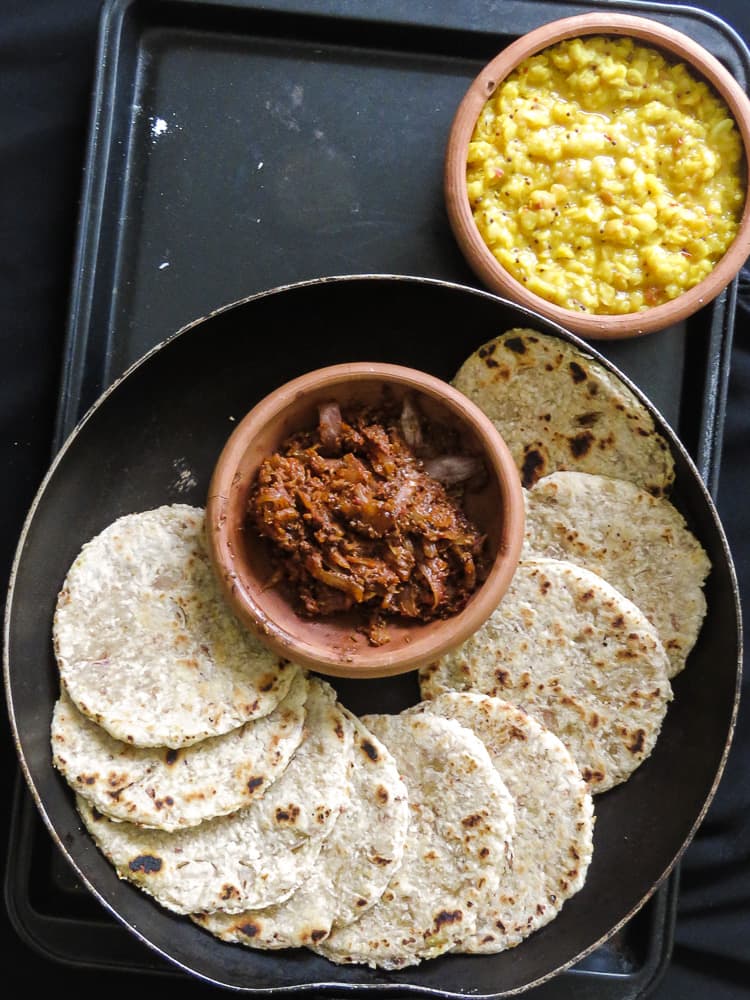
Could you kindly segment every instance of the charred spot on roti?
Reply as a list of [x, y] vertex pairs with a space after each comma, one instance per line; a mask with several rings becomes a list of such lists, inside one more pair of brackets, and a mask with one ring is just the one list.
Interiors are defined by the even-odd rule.
[[646, 735], [644, 729], [639, 729], [633, 734], [632, 741], [629, 745], [629, 748], [633, 754], [638, 754], [642, 753], [644, 748]]
[[237, 930], [249, 938], [255, 938], [260, 932], [260, 928], [257, 923], [248, 921], [243, 923], [237, 924]]
[[639, 655], [638, 651], [631, 649], [621, 649], [617, 651], [616, 656], [618, 660], [632, 660], [637, 659], [638, 655]]
[[390, 864], [390, 859], [383, 857], [379, 855], [375, 855], [370, 858], [373, 864], [381, 866], [385, 866]]
[[571, 438], [570, 443], [570, 448], [572, 456], [576, 459], [581, 458], [589, 453], [592, 447], [594, 441], [594, 437], [590, 430], [582, 433], [578, 434]]
[[167, 749], [165, 753], [164, 759], [166, 764], [170, 766], [174, 765], [177, 761], [179, 756], [179, 751], [176, 749]]
[[299, 806], [294, 804], [290, 804], [285, 807], [278, 807], [275, 812], [275, 820], [279, 825], [286, 824], [294, 824], [298, 818], [301, 810]]
[[590, 411], [580, 414], [575, 417], [575, 421], [579, 426], [586, 427], [592, 427], [601, 419], [603, 415], [601, 411]]
[[522, 337], [510, 337], [505, 340], [505, 345], [508, 349], [517, 354], [525, 354], [527, 350], [526, 343]]
[[587, 379], [587, 374], [578, 362], [572, 360], [569, 364], [569, 368], [572, 379], [576, 383], [581, 383]]
[[594, 785], [602, 783], [604, 781], [605, 777], [604, 773], [600, 770], [586, 766], [581, 769], [581, 772], [584, 778], [589, 785]]
[[463, 920], [463, 915], [462, 911], [457, 909], [452, 911], [442, 910], [436, 915], [434, 925], [435, 930], [437, 931], [443, 926], [447, 924], [453, 924]]
[[251, 777], [247, 783], [248, 790], [253, 793], [264, 784], [264, 777]]
[[527, 445], [524, 453], [521, 471], [521, 475], [522, 485], [527, 488], [533, 485], [540, 478], [544, 475], [545, 467], [545, 460], [543, 452], [536, 446], [532, 445]]
[[369, 758], [369, 760], [374, 762], [378, 760], [378, 752], [377, 750], [370, 740], [365, 739], [361, 741], [360, 746], [365, 755]]
[[152, 874], [157, 873], [162, 870], [162, 859], [149, 855], [139, 855], [131, 860], [128, 864], [130, 871], [134, 873]]

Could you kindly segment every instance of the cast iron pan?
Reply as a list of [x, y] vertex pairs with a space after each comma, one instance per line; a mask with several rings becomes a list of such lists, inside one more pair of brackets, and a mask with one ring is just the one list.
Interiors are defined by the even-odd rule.
[[[595, 851], [586, 884], [554, 921], [513, 950], [494, 956], [445, 956], [399, 972], [385, 973], [358, 966], [338, 967], [306, 951], [260, 952], [219, 942], [188, 921], [169, 913], [133, 886], [118, 879], [80, 824], [70, 790], [50, 764], [49, 724], [59, 685], [49, 632], [58, 589], [81, 546], [120, 515], [176, 501], [203, 505], [213, 465], [236, 420], [272, 387], [313, 368], [347, 360], [384, 360], [421, 368], [448, 380], [467, 355], [495, 334], [515, 325], [531, 326], [573, 341], [614, 371], [611, 364], [572, 335], [494, 295], [439, 281], [385, 276], [354, 276], [308, 282], [257, 295], [193, 324], [150, 352], [99, 400], [66, 441], [36, 497], [19, 543], [7, 605], [5, 677], [10, 714], [22, 767], [37, 806], [57, 845], [92, 892], [132, 932], [176, 965], [210, 982], [254, 993], [312, 990], [390, 993], [406, 989], [420, 995], [502, 997], [539, 983], [591, 952], [640, 908], [675, 865], [703, 816], [721, 775], [733, 730], [739, 689], [741, 631], [736, 581], [725, 537], [712, 501], [684, 448], [648, 402], [659, 429], [671, 441], [678, 471], [673, 499], [710, 555], [714, 567], [707, 584], [708, 615], [687, 667], [674, 681], [675, 696], [653, 755], [626, 783], [596, 798]], [[336, 682], [341, 700], [355, 711], [397, 711], [419, 699], [415, 677], [409, 674], [380, 681]]]

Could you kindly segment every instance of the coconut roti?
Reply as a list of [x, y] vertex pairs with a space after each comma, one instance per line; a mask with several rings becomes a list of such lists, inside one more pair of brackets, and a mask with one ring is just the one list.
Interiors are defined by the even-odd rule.
[[380, 899], [355, 922], [336, 929], [315, 949], [337, 964], [364, 963], [374, 968], [399, 969], [439, 955], [458, 945], [474, 931], [477, 911], [494, 897], [511, 857], [514, 816], [511, 798], [479, 737], [455, 721], [431, 715], [388, 715], [364, 716], [363, 723], [394, 755], [409, 795], [409, 821], [403, 858]]
[[570, 751], [592, 791], [602, 792], [627, 779], [653, 750], [672, 694], [667, 674], [668, 659], [653, 625], [633, 603], [594, 573], [568, 562], [555, 560], [530, 560], [521, 562], [503, 600], [483, 626], [461, 646], [420, 670], [420, 687], [426, 700], [447, 690], [474, 691], [512, 702], [536, 717], [560, 739]]
[[488, 908], [478, 913], [476, 931], [460, 945], [462, 951], [472, 953], [495, 953], [513, 947], [552, 920], [566, 902], [583, 887], [593, 852], [594, 811], [592, 798], [573, 758], [561, 741], [537, 720], [509, 702], [470, 692], [447, 692], [408, 711], [428, 712], [454, 719], [477, 734], [488, 749], [489, 755], [512, 796], [515, 810], [515, 832], [513, 840], [513, 864], [500, 883], [498, 895]]
[[656, 627], [670, 661], [669, 675], [674, 678], [685, 666], [687, 658], [697, 639], [706, 613], [706, 600], [703, 588], [711, 567], [707, 554], [676, 507], [666, 498], [656, 498], [630, 482], [582, 473], [558, 472], [542, 479], [526, 495], [526, 531], [522, 554], [523, 558], [543, 556], [568, 560], [593, 570], [636, 604]]
[[103, 729], [79, 713], [64, 690], [54, 709], [51, 732], [53, 762], [73, 789], [102, 814], [142, 826], [172, 831], [235, 811], [262, 797], [283, 772], [302, 739], [308, 684], [302, 671], [297, 673], [285, 697], [271, 713], [220, 736], [210, 738], [179, 750], [135, 747], [114, 739]]
[[139, 746], [181, 747], [220, 734], [271, 712], [287, 692], [297, 668], [273, 654], [236, 621], [223, 600], [209, 560], [205, 539], [204, 510], [178, 503], [122, 516], [85, 545], [72, 565], [58, 597], [53, 626], [53, 642], [62, 682], [77, 708], [117, 739]]
[[394, 759], [385, 747], [354, 715], [347, 713], [355, 732], [349, 769], [351, 786], [347, 805], [324, 845], [309, 878], [282, 904], [233, 916], [222, 913], [193, 915], [194, 921], [221, 939], [255, 948], [273, 949], [314, 945], [325, 939], [334, 927], [343, 927], [358, 919], [379, 899], [402, 860], [408, 823], [408, 796]]
[[484, 410], [503, 436], [517, 464], [524, 486], [529, 487], [542, 477], [561, 468], [607, 475], [632, 481], [658, 496], [668, 492], [674, 480], [674, 464], [668, 443], [658, 431], [647, 408], [628, 387], [601, 364], [564, 339], [528, 329], [511, 329], [482, 346], [463, 363], [452, 383]]
[[236, 812], [173, 833], [137, 827], [129, 823], [110, 820], [92, 808], [81, 796], [76, 797], [79, 813], [98, 846], [122, 878], [132, 881], [169, 910], [182, 914], [219, 910], [231, 913], [282, 903], [309, 876], [324, 842], [338, 820], [348, 794], [348, 761], [351, 755], [352, 726], [336, 700], [335, 692], [327, 683], [312, 677], [309, 682], [305, 736], [283, 773], [261, 799]]

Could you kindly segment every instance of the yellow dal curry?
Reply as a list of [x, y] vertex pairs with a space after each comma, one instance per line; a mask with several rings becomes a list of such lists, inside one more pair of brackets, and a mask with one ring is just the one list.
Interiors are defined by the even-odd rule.
[[497, 260], [532, 292], [564, 308], [601, 314], [627, 314], [671, 300], [703, 279], [728, 248], [737, 231], [745, 197], [743, 150], [740, 135], [728, 108], [705, 83], [692, 77], [684, 64], [668, 62], [659, 52], [625, 38], [590, 37], [565, 40], [529, 58], [502, 83], [481, 111], [468, 151], [468, 193], [477, 227]]

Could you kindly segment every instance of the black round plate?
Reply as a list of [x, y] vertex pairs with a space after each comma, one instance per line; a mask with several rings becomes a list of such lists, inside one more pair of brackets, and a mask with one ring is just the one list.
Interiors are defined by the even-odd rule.
[[[313, 280], [251, 297], [193, 324], [150, 352], [96, 403], [65, 443], [38, 492], [20, 540], [7, 604], [5, 677], [9, 708], [21, 764], [35, 802], [56, 843], [93, 894], [131, 931], [172, 962], [206, 980], [249, 992], [331, 990], [385, 993], [403, 991], [446, 997], [499, 997], [535, 985], [581, 959], [615, 932], [645, 902], [673, 868], [702, 819], [721, 775], [734, 725], [739, 688], [741, 634], [737, 588], [730, 554], [714, 505], [686, 451], [652, 405], [604, 357], [562, 329], [494, 295], [437, 280], [380, 276]], [[189, 921], [166, 911], [129, 883], [119, 880], [80, 824], [70, 790], [50, 764], [49, 724], [60, 686], [51, 644], [51, 623], [58, 589], [81, 546], [120, 515], [178, 501], [203, 506], [213, 465], [234, 424], [271, 388], [311, 369], [342, 361], [377, 360], [401, 363], [450, 379], [464, 358], [491, 337], [512, 326], [529, 326], [573, 341], [622, 377], [649, 407], [662, 434], [671, 442], [678, 472], [672, 498], [707, 551], [714, 566], [706, 587], [708, 615], [685, 670], [674, 680], [674, 697], [654, 753], [626, 783], [596, 798], [595, 851], [586, 884], [554, 921], [511, 951], [494, 956], [448, 955], [392, 974], [358, 966], [338, 967], [307, 951], [261, 952], [219, 942]], [[415, 675], [377, 681], [333, 681], [343, 702], [356, 711], [397, 711], [419, 699]]]

